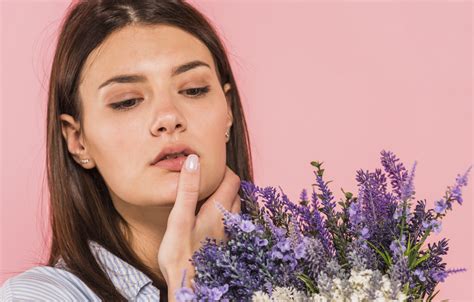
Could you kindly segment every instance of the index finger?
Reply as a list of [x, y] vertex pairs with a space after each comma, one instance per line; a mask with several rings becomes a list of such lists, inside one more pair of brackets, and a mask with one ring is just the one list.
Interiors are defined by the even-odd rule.
[[195, 211], [199, 193], [200, 179], [200, 168], [199, 157], [194, 154], [188, 155], [180, 173], [175, 203], [170, 213], [168, 220], [167, 229], [169, 229], [176, 232], [176, 234], [184, 232], [189, 232], [194, 228], [195, 220]]

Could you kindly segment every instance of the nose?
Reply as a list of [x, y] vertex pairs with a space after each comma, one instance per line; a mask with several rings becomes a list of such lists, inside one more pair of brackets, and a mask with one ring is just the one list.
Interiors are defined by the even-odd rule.
[[180, 111], [176, 107], [172, 102], [167, 102], [166, 108], [163, 107], [163, 105], [159, 106], [157, 115], [155, 114], [156, 119], [151, 127], [151, 131], [152, 135], [156, 136], [160, 136], [167, 132], [168, 135], [172, 135], [176, 132], [183, 132], [186, 128], [186, 123], [184, 118]]

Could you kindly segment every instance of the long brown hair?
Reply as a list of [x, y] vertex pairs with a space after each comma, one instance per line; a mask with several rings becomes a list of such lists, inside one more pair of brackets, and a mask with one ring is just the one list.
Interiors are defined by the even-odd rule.
[[243, 110], [235, 79], [225, 49], [216, 32], [206, 17], [185, 1], [133, 0], [105, 0], [103, 1], [80, 1], [72, 4], [62, 23], [51, 71], [48, 96], [47, 125], [47, 173], [50, 196], [50, 219], [52, 231], [51, 248], [47, 265], [54, 266], [61, 256], [70, 271], [76, 275], [84, 282], [103, 300], [121, 301], [125, 299], [116, 289], [97, 263], [89, 249], [88, 240], [94, 240], [114, 254], [143, 272], [153, 280], [153, 284], [160, 289], [162, 301], [167, 301], [167, 286], [161, 278], [140, 260], [128, 244], [130, 237], [129, 225], [114, 207], [103, 178], [96, 168], [85, 169], [75, 162], [69, 152], [61, 130], [60, 114], [68, 114], [80, 121], [82, 126], [83, 118], [82, 106], [78, 93], [79, 77], [84, 63], [90, 53], [104, 41], [112, 32], [131, 24], [155, 25], [162, 24], [176, 26], [201, 40], [211, 52], [221, 85], [231, 83], [230, 95], [233, 123], [226, 149], [227, 155], [227, 165], [243, 180], [253, 181], [253, 171], [249, 138]]

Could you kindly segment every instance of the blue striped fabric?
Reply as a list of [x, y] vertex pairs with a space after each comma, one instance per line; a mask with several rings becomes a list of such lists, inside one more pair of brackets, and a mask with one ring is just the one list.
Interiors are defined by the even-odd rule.
[[[92, 290], [75, 275], [67, 271], [64, 261], [60, 260], [54, 267], [44, 266], [40, 266], [34, 267], [20, 274], [5, 281], [0, 290], [0, 301], [102, 301]], [[95, 241], [89, 241], [89, 246], [95, 258], [109, 277], [119, 292], [130, 301], [160, 301], [160, 291], [152, 284], [152, 280], [143, 273], [110, 252]]]

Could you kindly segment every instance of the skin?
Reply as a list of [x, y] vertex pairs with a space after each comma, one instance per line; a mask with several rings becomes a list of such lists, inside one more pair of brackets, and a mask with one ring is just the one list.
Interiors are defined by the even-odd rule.
[[[240, 212], [240, 199], [237, 194], [240, 183], [238, 176], [226, 166], [226, 141], [225, 132], [231, 128], [233, 119], [227, 92], [231, 89], [230, 84], [220, 85], [212, 56], [207, 47], [198, 39], [181, 29], [166, 25], [130, 25], [113, 33], [88, 56], [80, 75], [79, 93], [84, 114], [83, 126], [68, 114], [61, 114], [62, 132], [72, 156], [85, 169], [97, 168], [105, 180], [116, 209], [132, 227], [133, 240], [129, 243], [142, 260], [175, 288], [175, 279], [180, 280], [181, 268], [187, 264], [192, 252], [197, 249], [199, 240], [209, 234], [216, 238], [224, 238], [221, 214], [214, 205], [210, 206], [211, 199], [220, 201], [228, 211]], [[200, 164], [197, 172], [175, 172], [149, 165], [166, 144], [185, 143], [196, 151]], [[131, 83], [113, 83], [99, 89], [100, 85], [112, 77], [125, 74], [142, 74], [145, 78], [143, 82]], [[197, 67], [175, 76], [171, 75], [173, 67], [195, 60], [199, 60], [209, 65]], [[134, 98], [139, 99], [122, 105], [125, 110], [114, 109], [109, 105]], [[208, 93], [199, 95], [199, 91], [191, 89], [208, 85], [210, 89]], [[191, 204], [177, 209], [172, 209], [179, 201]], [[173, 255], [177, 249], [184, 251], [180, 256]], [[88, 164], [81, 164], [80, 159], [90, 159]], [[196, 219], [196, 217], [208, 217], [211, 219]], [[160, 246], [165, 237], [166, 245]]]

